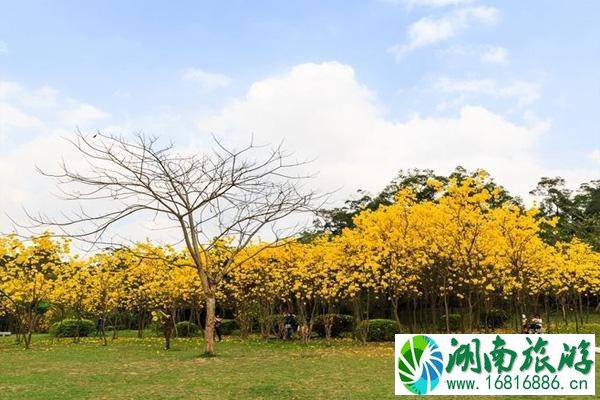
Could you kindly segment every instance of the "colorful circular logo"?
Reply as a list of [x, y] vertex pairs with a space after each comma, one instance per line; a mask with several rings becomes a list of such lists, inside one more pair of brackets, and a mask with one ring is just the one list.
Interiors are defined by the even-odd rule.
[[400, 379], [404, 385], [410, 392], [421, 395], [429, 393], [439, 384], [443, 369], [443, 356], [437, 343], [427, 336], [421, 335], [415, 335], [405, 343], [402, 347], [397, 361]]

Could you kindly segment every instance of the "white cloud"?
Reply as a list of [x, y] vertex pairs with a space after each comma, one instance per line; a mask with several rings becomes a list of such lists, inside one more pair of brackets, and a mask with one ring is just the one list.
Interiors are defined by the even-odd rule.
[[410, 25], [407, 32], [408, 40], [405, 44], [399, 44], [391, 47], [388, 51], [398, 59], [402, 58], [405, 54], [416, 49], [431, 45], [450, 39], [473, 24], [478, 24], [493, 25], [498, 21], [500, 13], [497, 8], [485, 6], [478, 6], [476, 7], [469, 7], [460, 9], [439, 18], [425, 17]]
[[37, 118], [33, 116], [25, 114], [24, 112], [10, 105], [6, 104], [0, 103], [0, 134], [11, 127], [16, 128], [26, 128], [37, 127], [42, 125], [41, 121]]
[[600, 149], [596, 149], [594, 150], [588, 154], [588, 158], [594, 162], [600, 164]]
[[8, 48], [7, 44], [3, 41], [0, 40], [0, 55], [5, 54], [8, 52]]
[[433, 83], [435, 89], [445, 93], [484, 95], [500, 98], [513, 98], [517, 100], [518, 105], [522, 107], [533, 103], [540, 98], [541, 86], [536, 83], [517, 80], [511, 82], [505, 85], [499, 85], [494, 79], [462, 79], [440, 78]]
[[499, 47], [493, 47], [484, 52], [481, 56], [481, 62], [491, 64], [500, 64], [502, 65], [508, 63], [508, 52], [505, 48]]
[[65, 124], [73, 126], [83, 124], [101, 119], [107, 118], [109, 114], [96, 107], [86, 103], [77, 103], [60, 112], [60, 117]]
[[[165, 113], [159, 110], [139, 118], [127, 119], [118, 125], [108, 113], [91, 104], [73, 99], [47, 86], [35, 89], [25, 87], [15, 82], [0, 81], [0, 173], [0, 201], [2, 208], [0, 215], [0, 233], [11, 231], [13, 227], [8, 215], [21, 223], [27, 223], [28, 219], [21, 208], [25, 208], [35, 213], [41, 212], [51, 216], [58, 216], [63, 212], [70, 214], [79, 204], [58, 199], [53, 194], [60, 194], [55, 181], [36, 172], [36, 165], [46, 171], [56, 172], [61, 159], [80, 170], [87, 168], [86, 160], [64, 139], [74, 137], [75, 127], [85, 132], [98, 130], [125, 135], [148, 127], [151, 133], [182, 131], [176, 120], [165, 117]], [[141, 240], [150, 235], [156, 240], [172, 243], [176, 242], [171, 231], [151, 231], [141, 226], [156, 228], [161, 222], [160, 218], [155, 222], [152, 216], [145, 215], [125, 222], [114, 229], [111, 235]], [[100, 201], [88, 206], [93, 211], [108, 209], [112, 203], [108, 201]]]
[[244, 97], [233, 102], [212, 116], [199, 120], [201, 132], [213, 132], [222, 137], [235, 142], [248, 137], [253, 132], [260, 142], [277, 143], [282, 140], [301, 157], [317, 157], [313, 167], [319, 171], [318, 184], [324, 190], [331, 190], [343, 185], [344, 189], [338, 194], [342, 198], [359, 187], [374, 191], [383, 187], [400, 168], [432, 168], [445, 173], [460, 165], [470, 168], [484, 167], [516, 193], [526, 195], [540, 176], [561, 174], [579, 181], [594, 175], [589, 171], [558, 171], [545, 169], [536, 158], [534, 147], [548, 125], [544, 123], [517, 124], [480, 106], [463, 106], [456, 115], [448, 118], [428, 117], [416, 115], [402, 122], [387, 119], [373, 92], [358, 82], [351, 67], [334, 62], [330, 63], [298, 65], [284, 75], [265, 79], [252, 85]]
[[16, 82], [8, 81], [0, 81], [0, 101], [9, 102], [12, 104], [28, 108], [50, 107], [56, 105], [56, 101], [58, 93], [56, 89], [46, 85], [38, 89], [32, 90], [25, 88]]
[[[535, 149], [548, 124], [531, 117], [521, 125], [478, 105], [465, 105], [448, 118], [416, 115], [399, 122], [388, 118], [374, 93], [358, 81], [352, 67], [338, 63], [299, 64], [285, 73], [255, 82], [243, 97], [234, 100], [218, 111], [197, 121], [199, 131], [188, 141], [181, 142], [182, 135], [175, 138], [177, 144], [189, 150], [203, 143], [211, 132], [233, 145], [245, 144], [253, 132], [257, 142], [277, 144], [281, 141], [301, 159], [317, 158], [310, 169], [320, 172], [313, 184], [325, 192], [343, 187], [335, 196], [338, 201], [360, 188], [378, 192], [401, 168], [432, 168], [446, 174], [459, 164], [469, 168], [484, 167], [516, 194], [526, 195], [541, 176], [563, 176], [573, 186], [597, 176], [597, 171], [584, 169], [549, 169], [543, 166], [536, 156]], [[21, 207], [56, 215], [75, 206], [53, 198], [48, 194], [56, 191], [53, 181], [39, 176], [35, 171], [35, 164], [47, 169], [54, 167], [63, 156], [68, 162], [85, 162], [76, 157], [62, 138], [73, 134], [73, 123], [64, 119], [65, 113], [74, 112], [75, 116], [89, 122], [81, 129], [96, 129], [121, 133], [151, 126], [156, 128], [155, 120], [114, 121], [110, 118], [99, 120], [92, 117], [104, 115], [95, 108], [54, 92], [54, 105], [23, 106], [40, 90], [29, 90], [17, 85], [0, 84], [5, 96], [1, 101], [40, 121], [42, 126], [29, 128], [31, 136], [21, 135], [17, 128], [11, 126], [5, 133], [21, 139], [0, 148], [0, 195], [3, 211], [23, 222]], [[153, 239], [172, 240], [172, 232], [148, 231], [141, 220], [132, 220], [114, 230], [123, 236], [140, 240], [150, 234]], [[164, 125], [152, 132], [172, 132], [183, 117], [177, 115], [166, 121], [162, 114], [158, 118]], [[0, 233], [10, 229], [10, 221], [0, 212]], [[151, 229], [161, 224], [147, 221]]]
[[95, 106], [65, 96], [61, 96], [57, 90], [49, 86], [44, 86], [34, 89], [27, 88], [16, 82], [8, 81], [0, 81], [0, 144], [0, 154], [8, 154], [14, 146], [22, 145], [41, 135], [46, 135], [60, 129], [67, 129], [71, 131], [77, 127], [85, 128], [89, 124], [108, 118], [109, 114]]
[[203, 70], [199, 68], [188, 68], [182, 72], [181, 76], [183, 80], [197, 83], [201, 88], [207, 90], [211, 90], [226, 87], [230, 85], [232, 81], [228, 76], [218, 73], [208, 72]]

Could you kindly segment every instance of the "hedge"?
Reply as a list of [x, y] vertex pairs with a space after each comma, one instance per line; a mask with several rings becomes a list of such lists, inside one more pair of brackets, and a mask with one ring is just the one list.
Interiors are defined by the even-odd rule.
[[237, 321], [233, 319], [223, 319], [221, 325], [221, 330], [223, 335], [231, 335], [233, 331], [238, 330], [239, 326]]
[[[331, 337], [340, 337], [341, 334], [345, 332], [352, 332], [353, 328], [353, 320], [352, 316], [343, 314], [332, 314], [333, 321], [331, 333]], [[314, 321], [313, 330], [321, 337], [325, 337], [324, 315], [318, 315]]]
[[176, 328], [177, 336], [180, 337], [192, 337], [197, 336], [200, 332], [200, 328], [195, 324], [189, 321], [181, 321], [176, 324]]
[[90, 335], [95, 332], [95, 324], [91, 320], [83, 319], [80, 320], [76, 319], [66, 319], [55, 323], [51, 326], [49, 331], [52, 336], [57, 337], [85, 337]]
[[[366, 328], [366, 324], [368, 324], [368, 328], [367, 341], [371, 342], [375, 342], [394, 341], [394, 335], [401, 332], [396, 321], [387, 319], [373, 319], [369, 320], [361, 321], [357, 327], [356, 326], [356, 331], [361, 330]], [[360, 336], [357, 331], [355, 334], [358, 338]]]
[[[448, 319], [450, 331], [459, 331], [463, 329], [463, 325], [462, 314], [452, 313], [448, 315]], [[439, 322], [439, 328], [442, 330], [446, 330], [446, 315], [441, 315]]]

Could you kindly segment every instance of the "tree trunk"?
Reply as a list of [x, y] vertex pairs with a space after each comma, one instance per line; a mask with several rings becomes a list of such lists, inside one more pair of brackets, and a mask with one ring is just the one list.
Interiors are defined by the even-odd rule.
[[242, 339], [247, 339], [252, 330], [252, 320], [248, 312], [248, 307], [244, 304], [239, 304], [237, 308], [237, 312], [236, 319], [240, 327], [240, 334]]
[[369, 323], [368, 318], [364, 324], [363, 321], [364, 321], [363, 316], [362, 309], [359, 296], [356, 296], [352, 299], [352, 303], [354, 315], [355, 330], [358, 336], [358, 338], [363, 345], [367, 343], [369, 327]]
[[417, 331], [417, 298], [415, 297], [413, 298], [412, 311], [412, 333], [416, 333]]
[[[104, 317], [105, 316], [102, 316], [103, 322], [101, 323], [103, 323], [101, 331], [102, 338], [103, 344], [103, 346], [107, 346], [107, 344], [108, 344], [106, 335], [105, 330], [105, 325], [104, 321], [106, 321]], [[114, 331], [114, 326], [113, 329]]]
[[114, 319], [113, 320], [113, 329], [112, 340], [113, 340], [117, 339], [118, 335], [118, 321], [119, 323], [118, 315], [115, 315]]
[[447, 295], [448, 294], [444, 293], [443, 298], [444, 302], [445, 320], [446, 329], [446, 333], [450, 333], [449, 313], [449, 308]]
[[472, 333], [473, 329], [473, 311], [472, 296], [471, 291], [469, 291], [467, 299], [468, 309], [468, 327], [469, 333]]
[[573, 306], [575, 313], [576, 331], [577, 334], [581, 333], [580, 332], [580, 324], [579, 311], [576, 298], [573, 298]]
[[435, 296], [432, 291], [431, 298], [431, 315], [432, 331], [437, 331], [438, 324], [437, 317], [436, 313], [437, 303]]
[[549, 304], [549, 300], [547, 295], [545, 295], [544, 298], [544, 307], [546, 318], [547, 325], [548, 329], [546, 333], [550, 333], [551, 329], [551, 324], [549, 307], [548, 302]]
[[140, 310], [138, 328], [138, 338], [142, 338], [143, 337], [143, 333], [145, 326], [145, 312], [144, 310]]
[[490, 313], [490, 308], [489, 304], [491, 303], [491, 298], [485, 298], [484, 301], [484, 331], [485, 333], [489, 333], [490, 329], [489, 325]]
[[590, 298], [589, 294], [586, 294], [586, 317], [585, 322], [588, 323], [589, 323], [590, 311]]
[[82, 321], [82, 318], [78, 310], [77, 315], [77, 322], [75, 338], [72, 340], [76, 343], [79, 343], [80, 341], [80, 329]]
[[165, 342], [164, 343], [164, 349], [166, 350], [170, 350], [170, 342], [172, 335], [173, 329], [175, 328], [174, 309], [173, 311], [172, 309], [170, 314], [166, 314], [166, 316], [163, 320], [163, 330]]
[[323, 319], [325, 336], [326, 341], [329, 342], [331, 338], [332, 334], [332, 329], [334, 321], [334, 315], [330, 313], [328, 313], [323, 315]]
[[33, 312], [32, 310], [29, 310], [26, 315], [27, 315], [27, 330], [24, 334], [23, 337], [24, 341], [25, 349], [29, 349], [30, 348], [33, 330], [34, 320], [33, 322], [34, 317]]
[[398, 298], [394, 297], [392, 300], [392, 305], [393, 317], [397, 325], [399, 331], [401, 331], [401, 325], [399, 317], [399, 310], [398, 312], [399, 307], [399, 303]]
[[215, 354], [214, 327], [215, 319], [216, 299], [213, 293], [207, 295], [206, 300], [206, 318], [205, 322], [204, 343], [204, 356], [214, 356]]
[[584, 315], [583, 302], [581, 294], [578, 294], [578, 305], [579, 309], [580, 323], [582, 327], [584, 324]]

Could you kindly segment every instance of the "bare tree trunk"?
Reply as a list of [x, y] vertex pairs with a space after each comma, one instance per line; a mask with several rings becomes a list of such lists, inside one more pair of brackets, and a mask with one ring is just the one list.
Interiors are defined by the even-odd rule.
[[206, 318], [205, 322], [204, 345], [204, 356], [215, 356], [214, 326], [215, 322], [215, 318], [216, 300], [214, 294], [211, 293], [206, 296]]

